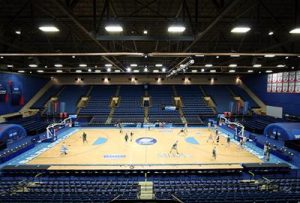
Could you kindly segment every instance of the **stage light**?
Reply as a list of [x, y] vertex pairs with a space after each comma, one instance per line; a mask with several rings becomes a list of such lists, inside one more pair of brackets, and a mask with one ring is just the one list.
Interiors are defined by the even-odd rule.
[[205, 64], [205, 67], [213, 67], [213, 64]]
[[87, 67], [87, 64], [79, 64], [79, 67]]
[[122, 32], [123, 31], [123, 27], [119, 25], [107, 25], [106, 27], [105, 25], [105, 30], [108, 32]]
[[274, 35], [274, 33], [275, 32], [271, 31], [267, 34], [270, 36]]
[[180, 25], [172, 25], [168, 27], [168, 32], [173, 33], [180, 33], [184, 32], [186, 28], [184, 26]]
[[160, 64], [155, 64], [155, 67], [162, 67], [164, 65]]
[[260, 64], [254, 64], [253, 67], [255, 68], [259, 68], [263, 66]]
[[146, 66], [144, 69], [144, 72], [148, 72], [148, 68]]
[[166, 68], [162, 68], [162, 72], [166, 72]]
[[145, 30], [144, 29], [143, 34], [147, 35], [149, 33], [147, 32], [149, 31]]
[[131, 72], [131, 68], [129, 67], [127, 67], [126, 70], [127, 72]]
[[106, 70], [107, 72], [111, 72], [111, 68], [109, 66]]
[[238, 26], [239, 27], [234, 27], [231, 31], [231, 33], [246, 33], [250, 31], [252, 29], [250, 27]]
[[59, 32], [60, 31], [56, 26], [50, 25], [46, 25], [48, 26], [40, 26], [39, 29], [44, 32]]
[[300, 27], [296, 27], [298, 28], [295, 28], [289, 31], [290, 34], [300, 34]]
[[74, 54], [72, 57], [73, 59], [77, 57], [75, 56]]
[[17, 35], [21, 35], [21, 31], [20, 30], [16, 30], [15, 32]]
[[92, 72], [92, 68], [91, 70], [89, 67], [88, 72]]
[[287, 55], [285, 58], [286, 60], [290, 58], [288, 57]]
[[205, 69], [201, 69], [201, 72], [205, 72]]

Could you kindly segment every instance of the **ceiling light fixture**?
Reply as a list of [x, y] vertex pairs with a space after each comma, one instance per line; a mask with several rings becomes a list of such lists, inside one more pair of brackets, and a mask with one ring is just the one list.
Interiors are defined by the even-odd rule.
[[22, 70], [18, 70], [19, 73], [24, 73], [26, 71]]
[[130, 64], [131, 67], [137, 67], [137, 64]]
[[54, 66], [58, 68], [61, 67], [63, 67], [63, 65], [61, 64], [55, 64]]
[[247, 72], [249, 73], [253, 73], [253, 70], [248, 70]]
[[238, 64], [229, 64], [229, 67], [233, 68], [238, 66], [236, 65]]
[[36, 64], [29, 64], [29, 67], [34, 68], [38, 67], [38, 65]]
[[148, 72], [148, 68], [146, 66], [144, 69], [144, 72]]
[[60, 70], [56, 70], [57, 73], [62, 73], [64, 71]]
[[254, 64], [253, 67], [255, 68], [259, 68], [263, 66], [260, 64]]
[[205, 67], [213, 67], [213, 65], [211, 64], [205, 64]]
[[20, 30], [16, 30], [15, 32], [17, 35], [21, 35], [21, 31]]
[[112, 64], [105, 64], [105, 67], [112, 67]]
[[109, 32], [115, 33], [118, 32], [122, 32], [123, 31], [123, 27], [119, 25], [106, 25], [105, 28], [106, 31]]
[[111, 72], [111, 68], [109, 66], [106, 70], [107, 72]]
[[242, 26], [236, 26], [238, 27], [234, 27], [231, 31], [231, 33], [246, 33], [250, 31], [252, 29], [250, 27]]
[[199, 72], [195, 69], [190, 72], [195, 73]]
[[290, 34], [300, 34], [300, 27], [296, 27], [298, 28], [295, 28], [289, 31]]
[[129, 67], [127, 68], [126, 69], [127, 72], [131, 72], [131, 68]]
[[143, 34], [147, 35], [149, 33], [147, 32], [149, 31], [145, 30], [144, 29]]
[[235, 73], [235, 70], [229, 70], [229, 73]]
[[162, 72], [166, 72], [166, 68], [162, 68]]
[[78, 73], [82, 73], [82, 70], [77, 70], [74, 72]]
[[267, 34], [270, 36], [274, 35], [274, 33], [275, 32], [271, 31]]
[[266, 58], [272, 58], [276, 56], [273, 54], [267, 54], [263, 56]]
[[55, 26], [51, 25], [47, 25], [45, 26], [40, 26], [39, 29], [44, 32], [51, 32], [49, 33], [53, 32], [51, 33], [55, 32], [59, 32], [60, 30]]
[[266, 70], [266, 73], [272, 73], [274, 71], [270, 70]]
[[210, 70], [211, 73], [216, 73], [216, 70]]
[[184, 26], [180, 25], [172, 25], [168, 27], [168, 32], [173, 33], [180, 33], [184, 32], [186, 28]]
[[79, 67], [87, 67], [87, 64], [79, 64]]
[[38, 73], [43, 73], [45, 71], [43, 70], [37, 70]]
[[155, 67], [162, 67], [164, 65], [160, 64], [155, 64]]

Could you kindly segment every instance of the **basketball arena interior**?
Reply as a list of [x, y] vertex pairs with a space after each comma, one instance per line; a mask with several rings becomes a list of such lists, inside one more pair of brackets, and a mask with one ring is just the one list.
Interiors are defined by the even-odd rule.
[[176, 202], [180, 203], [223, 202], [300, 202], [300, 4], [298, 0], [93, 0], [0, 0], [0, 202]]

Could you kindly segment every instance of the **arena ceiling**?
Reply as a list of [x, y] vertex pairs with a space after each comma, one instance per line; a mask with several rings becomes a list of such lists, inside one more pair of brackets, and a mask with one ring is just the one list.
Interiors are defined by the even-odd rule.
[[[55, 73], [58, 69], [65, 73], [76, 73], [76, 71], [83, 73], [116, 73], [138, 72], [150, 74], [155, 70], [160, 74], [167, 74], [193, 59], [194, 63], [189, 65], [186, 72], [201, 74], [206, 73], [222, 74], [243, 73], [249, 74], [263, 72], [267, 70], [278, 71], [283, 71], [299, 69], [300, 53], [300, 34], [291, 34], [291, 30], [300, 26], [300, 2], [296, 0], [125, 0], [0, 0], [0, 70], [5, 71], [20, 71], [36, 73]], [[186, 28], [183, 33], [170, 33], [167, 28], [171, 25], [180, 25]], [[107, 32], [105, 26], [112, 25], [119, 25], [123, 28], [123, 32], [113, 33]], [[46, 25], [53, 25], [60, 31], [52, 33], [43, 32], [38, 28]], [[232, 33], [231, 30], [237, 26], [250, 27], [250, 31], [246, 33]], [[274, 57], [265, 57], [265, 54], [276, 53]], [[56, 66], [61, 63], [62, 67]]]

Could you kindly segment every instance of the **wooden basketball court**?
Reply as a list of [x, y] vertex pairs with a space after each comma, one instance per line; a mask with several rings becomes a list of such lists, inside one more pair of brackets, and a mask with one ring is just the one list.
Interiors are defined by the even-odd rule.
[[[64, 140], [53, 147], [42, 153], [27, 163], [37, 165], [44, 164], [51, 165], [50, 169], [57, 170], [72, 169], [76, 170], [81, 169], [106, 169], [126, 169], [130, 168], [139, 169], [209, 169], [232, 168], [241, 168], [240, 163], [258, 163], [262, 162], [259, 158], [232, 142], [228, 145], [226, 142], [226, 137], [221, 134], [218, 146], [214, 141], [208, 139], [210, 132], [207, 128], [189, 128], [187, 134], [179, 133], [181, 128], [157, 128], [149, 130], [148, 129], [126, 128], [121, 134], [118, 129], [108, 128], [82, 128]], [[175, 149], [170, 153], [172, 146], [178, 140], [178, 154]], [[68, 148], [68, 154], [64, 155], [61, 150], [63, 144]], [[212, 156], [212, 151], [214, 146], [216, 146], [216, 160]], [[87, 142], [84, 143], [82, 137], [84, 131], [87, 135]], [[128, 133], [128, 142], [125, 141], [125, 134]], [[134, 132], [131, 140], [130, 132]], [[213, 138], [215, 136], [212, 130]]]

